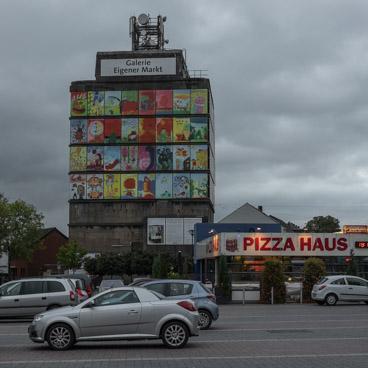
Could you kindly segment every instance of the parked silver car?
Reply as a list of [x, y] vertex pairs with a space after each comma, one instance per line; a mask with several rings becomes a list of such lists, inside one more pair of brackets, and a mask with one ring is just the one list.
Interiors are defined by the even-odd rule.
[[48, 310], [63, 306], [78, 304], [78, 298], [73, 284], [69, 279], [47, 278], [32, 278], [8, 282], [0, 286], [0, 317], [4, 317], [33, 316], [38, 313]]
[[318, 283], [313, 286], [312, 293], [312, 299], [321, 305], [325, 304], [330, 305], [335, 305], [339, 301], [363, 301], [368, 304], [368, 281], [360, 277], [345, 275], [335, 275], [333, 276], [327, 276], [322, 278]]
[[140, 284], [140, 286], [150, 290], [155, 291], [163, 295], [168, 299], [178, 299], [187, 298], [193, 300], [195, 303], [199, 313], [199, 325], [200, 329], [208, 329], [211, 325], [213, 321], [219, 319], [219, 308], [217, 304], [215, 295], [202, 283], [199, 281], [171, 279], [173, 280], [159, 280], [147, 281]]
[[97, 295], [74, 307], [66, 307], [36, 315], [29, 329], [29, 335], [32, 341], [41, 343], [46, 341], [53, 350], [65, 350], [70, 348], [78, 341], [114, 340], [151, 339], [162, 339], [165, 345], [171, 348], [180, 348], [186, 345], [189, 337], [198, 334], [198, 312], [193, 302], [189, 300], [173, 300], [161, 299], [158, 294], [139, 287], [122, 287], [108, 290]]

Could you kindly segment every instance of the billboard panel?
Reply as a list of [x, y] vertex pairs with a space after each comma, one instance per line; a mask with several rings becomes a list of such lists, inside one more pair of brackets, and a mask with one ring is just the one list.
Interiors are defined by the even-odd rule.
[[140, 118], [139, 121], [139, 142], [142, 143], [155, 143], [156, 141], [156, 119], [154, 118]]
[[173, 168], [173, 153], [172, 146], [170, 145], [165, 145], [163, 146], [156, 146], [156, 169], [159, 170], [172, 170]]
[[168, 143], [172, 142], [173, 132], [173, 119], [171, 118], [157, 118], [156, 121], [156, 142], [161, 143]]
[[87, 114], [87, 92], [71, 92], [71, 108], [70, 112], [71, 116], [86, 116]]
[[190, 118], [174, 118], [173, 123], [173, 132], [174, 142], [189, 142], [190, 138]]
[[105, 119], [104, 124], [104, 142], [107, 143], [120, 143], [121, 141], [121, 119]]
[[87, 149], [87, 170], [93, 170], [97, 171], [100, 170], [102, 171], [104, 167], [104, 151], [103, 146], [88, 146]]
[[105, 91], [105, 102], [104, 100], [105, 115], [115, 116], [120, 115], [121, 92], [122, 91]]
[[183, 90], [174, 90], [173, 93], [173, 110], [174, 114], [190, 114], [190, 90], [186, 89], [181, 89]]
[[159, 174], [156, 174], [156, 198], [159, 199], [171, 199], [172, 197], [172, 174], [161, 173], [157, 173]]
[[120, 199], [120, 174], [114, 174], [110, 173], [108, 174], [104, 174], [104, 199]]
[[105, 171], [116, 171], [120, 170], [120, 147], [118, 146], [105, 146], [104, 149], [104, 167]]
[[194, 244], [194, 225], [198, 223], [202, 223], [202, 218], [184, 218], [183, 229], [183, 244]]
[[191, 92], [191, 113], [194, 114], [207, 114], [208, 112], [208, 93], [207, 89], [192, 89]]
[[146, 171], [150, 171], [155, 169], [155, 147], [153, 146], [139, 146], [138, 153], [139, 165], [138, 163], [139, 170]]
[[174, 157], [173, 156], [174, 161], [174, 170], [190, 170], [190, 146], [188, 145], [174, 145], [173, 147], [174, 153], [173, 151]]
[[104, 121], [101, 119], [91, 119], [93, 120], [88, 120], [88, 128], [87, 135], [88, 143], [103, 143], [104, 141]]
[[122, 119], [121, 138], [122, 142], [132, 142], [130, 143], [138, 142], [138, 118], [124, 118]]
[[124, 171], [133, 171], [138, 170], [138, 146], [122, 146], [121, 149], [121, 170]]
[[136, 90], [125, 90], [121, 92], [121, 115], [138, 115], [139, 108], [138, 99], [138, 91]]
[[156, 90], [156, 114], [171, 114], [173, 109], [173, 91], [171, 90]]
[[124, 199], [133, 199], [137, 198], [138, 184], [138, 175], [136, 174], [122, 174], [121, 177], [121, 198]]
[[193, 173], [190, 175], [191, 179], [191, 198], [208, 198], [208, 175], [204, 173], [199, 173], [193, 174]]
[[190, 198], [190, 175], [186, 173], [182, 173], [184, 174], [174, 174], [173, 177], [173, 198]]
[[87, 199], [95, 200], [99, 199], [103, 199], [103, 174], [87, 174]]
[[87, 108], [89, 117], [90, 116], [99, 116], [104, 115], [104, 91], [88, 91], [88, 101]]
[[87, 152], [86, 147], [70, 147], [70, 171], [84, 171], [86, 170], [87, 156]]
[[191, 170], [207, 170], [208, 168], [208, 146], [206, 145], [192, 145], [191, 148]]
[[87, 120], [74, 120], [74, 119], [70, 121], [70, 143], [73, 144], [80, 144], [87, 143]]
[[150, 245], [154, 245], [165, 244], [165, 218], [148, 218], [147, 221], [147, 244]]
[[84, 174], [73, 174], [75, 175], [70, 175], [69, 179], [70, 185], [70, 199], [77, 200], [81, 200], [86, 199], [86, 175]]
[[138, 177], [138, 197], [144, 199], [154, 199], [155, 197], [155, 174], [139, 174]]
[[192, 117], [191, 119], [190, 134], [190, 141], [193, 142], [207, 142], [208, 140], [208, 127], [207, 118], [203, 117]]
[[183, 244], [183, 218], [166, 218], [166, 232], [165, 236], [166, 244], [171, 245], [178, 245]]
[[139, 93], [139, 114], [142, 115], [154, 115], [155, 113], [155, 90], [140, 90]]

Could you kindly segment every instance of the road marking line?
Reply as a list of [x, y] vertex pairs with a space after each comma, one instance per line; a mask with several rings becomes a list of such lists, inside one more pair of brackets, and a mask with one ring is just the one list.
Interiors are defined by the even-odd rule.
[[36, 360], [32, 361], [30, 360], [24, 361], [25, 360], [14, 361], [16, 360], [8, 361], [4, 361], [0, 362], [0, 365], [11, 364], [43, 364], [58, 363], [56, 364], [65, 363], [84, 363], [113, 362], [147, 361], [174, 361], [197, 360], [219, 360], [252, 359], [281, 359], [286, 358], [290, 359], [297, 358], [318, 358], [341, 357], [368, 357], [368, 353], [339, 353], [333, 354], [312, 354], [268, 355], [259, 355], [223, 356], [213, 357], [203, 356], [181, 357], [166, 357], [156, 358], [158, 357], [146, 358], [142, 357], [138, 358], [134, 358], [90, 359], [83, 359], [77, 360], [73, 359], [67, 360], [68, 359], [60, 360]]

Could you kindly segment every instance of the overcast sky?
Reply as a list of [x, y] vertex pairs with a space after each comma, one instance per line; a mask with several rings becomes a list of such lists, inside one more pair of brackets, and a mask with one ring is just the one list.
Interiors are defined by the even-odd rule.
[[0, 16], [0, 173], [0, 191], [11, 200], [19, 198], [33, 204], [45, 214], [46, 226], [55, 226], [67, 233], [68, 205], [69, 84], [75, 80], [93, 79], [96, 51], [131, 50], [128, 24], [129, 16], [147, 12], [152, 16], [167, 15], [166, 34], [171, 48], [186, 48], [188, 69], [208, 69], [215, 104], [216, 130], [216, 220], [221, 218], [246, 202], [264, 207], [265, 212], [300, 225], [317, 215], [331, 215], [340, 219], [340, 224], [368, 224], [368, 29], [368, 2], [349, 0], [209, 1], [130, 1], [2, 0]]

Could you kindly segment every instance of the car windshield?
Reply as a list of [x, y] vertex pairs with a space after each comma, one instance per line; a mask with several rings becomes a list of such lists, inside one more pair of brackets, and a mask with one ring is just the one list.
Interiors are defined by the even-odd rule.
[[124, 286], [124, 283], [120, 280], [103, 280], [101, 283], [100, 287], [103, 288], [114, 288]]

